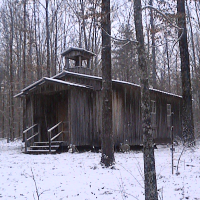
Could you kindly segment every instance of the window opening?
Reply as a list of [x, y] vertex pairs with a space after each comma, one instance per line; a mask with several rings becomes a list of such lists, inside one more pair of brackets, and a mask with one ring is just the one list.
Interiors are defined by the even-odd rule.
[[171, 104], [167, 104], [167, 126], [170, 127], [171, 127]]
[[167, 116], [171, 116], [171, 104], [167, 104]]
[[151, 101], [151, 112], [152, 114], [156, 114], [156, 101], [152, 100]]

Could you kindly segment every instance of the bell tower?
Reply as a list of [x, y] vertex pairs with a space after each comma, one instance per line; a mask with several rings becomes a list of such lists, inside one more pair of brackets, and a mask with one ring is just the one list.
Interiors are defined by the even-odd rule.
[[65, 58], [65, 70], [73, 72], [87, 74], [91, 75], [91, 70], [90, 61], [92, 57], [92, 56], [96, 56], [93, 52], [86, 50], [82, 48], [70, 47], [60, 54]]

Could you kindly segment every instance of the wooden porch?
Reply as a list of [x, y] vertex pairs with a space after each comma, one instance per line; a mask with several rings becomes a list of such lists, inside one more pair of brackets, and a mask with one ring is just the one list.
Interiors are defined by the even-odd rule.
[[65, 129], [66, 125], [67, 122], [63, 122], [61, 121], [49, 129], [47, 130], [48, 136], [48, 140], [46, 141], [41, 141], [41, 133], [39, 124], [35, 124], [23, 131], [23, 135], [24, 139], [25, 147], [24, 153], [29, 154], [50, 154], [57, 153], [63, 151], [63, 147], [62, 145], [64, 142], [64, 138], [63, 140], [64, 134], [69, 133], [69, 131]]

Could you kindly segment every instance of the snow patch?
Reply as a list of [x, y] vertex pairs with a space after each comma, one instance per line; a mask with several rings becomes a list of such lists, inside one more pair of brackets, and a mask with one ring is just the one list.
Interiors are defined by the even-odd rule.
[[[4, 140], [0, 140], [0, 199], [12, 200], [15, 199], [37, 199], [36, 187], [41, 200], [58, 199], [92, 200], [96, 199], [107, 200], [113, 199], [117, 200], [124, 199], [137, 199], [144, 200], [143, 167], [143, 155], [141, 151], [131, 151], [125, 154], [121, 153], [115, 153], [115, 165], [113, 169], [109, 168], [102, 168], [100, 163], [101, 153], [95, 153], [89, 152], [73, 154], [66, 152], [66, 153], [51, 155], [30, 155], [22, 153], [22, 145], [21, 141], [17, 141], [8, 143]], [[200, 182], [200, 150], [198, 145], [193, 149], [187, 149], [182, 156], [178, 167], [179, 175], [171, 175], [171, 152], [169, 147], [158, 145], [158, 149], [155, 150], [156, 168], [158, 184], [158, 192], [159, 196], [166, 200], [177, 199], [200, 199], [200, 192], [199, 188]], [[174, 170], [176, 173], [176, 165], [182, 150], [183, 146], [176, 146], [174, 156]]]

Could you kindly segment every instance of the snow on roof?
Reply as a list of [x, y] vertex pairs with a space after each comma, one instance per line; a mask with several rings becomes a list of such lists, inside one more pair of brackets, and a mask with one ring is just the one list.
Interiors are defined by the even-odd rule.
[[[63, 71], [60, 73], [52, 77], [53, 79], [56, 78], [60, 78], [66, 75], [67, 74], [71, 75], [78, 76], [90, 79], [100, 80], [101, 82], [102, 78], [102, 77], [95, 76], [84, 74], [74, 72], [63, 70], [65, 71]], [[140, 87], [140, 85], [129, 82], [124, 81], [116, 80], [113, 79], [112, 81], [116, 83], [118, 83], [130, 85], [138, 87]]]
[[85, 88], [90, 89], [92, 89], [92, 87], [83, 85], [70, 82], [60, 80], [56, 79], [50, 78], [45, 77], [44, 79], [47, 81], [56, 82], [54, 83], [59, 83], [72, 86]]
[[116, 83], [124, 84], [133, 86], [138, 87], [140, 87], [140, 85], [133, 83], [124, 81], [116, 80], [113, 79], [112, 81]]
[[[59, 80], [58, 78], [64, 77], [66, 75], [78, 76], [80, 77], [97, 80], [101, 81], [102, 79], [102, 77], [95, 76], [84, 74], [72, 72], [64, 70], [62, 72], [50, 78], [44, 77], [38, 81], [37, 81], [34, 83], [25, 88], [18, 94], [13, 97], [18, 97], [23, 95], [26, 93], [24, 92], [30, 91], [30, 90], [35, 88], [38, 85], [40, 85], [46, 82], [47, 81], [51, 81], [51, 82], [63, 84], [76, 87], [84, 88], [88, 89], [92, 89], [92, 87], [90, 86], [83, 85], [75, 83]], [[141, 87], [140, 85], [129, 82], [117, 80], [113, 80], [112, 79], [113, 83], [123, 84], [132, 86], [137, 87]], [[171, 96], [178, 97], [178, 98], [182, 98], [182, 96], [171, 93], [170, 93], [156, 89], [150, 88], [150, 91], [158, 92], [164, 94]]]
[[67, 74], [77, 76], [88, 78], [92, 79], [101, 80], [102, 80], [102, 77], [95, 76], [84, 74], [74, 72], [63, 70], [62, 72], [52, 77], [53, 78], [60, 78], [66, 75]]
[[69, 47], [69, 48], [62, 52], [61, 55], [64, 56], [72, 51], [80, 51], [80, 52], [88, 54], [92, 56], [96, 56], [97, 55], [92, 52], [82, 48], [74, 47]]
[[[86, 78], [98, 80], [102, 80], [102, 77], [95, 76], [84, 74], [72, 72], [64, 70], [62, 72], [58, 74], [51, 78], [55, 79], [53, 78], [59, 78], [65, 76], [67, 74], [71, 75], [78, 76]], [[171, 93], [156, 89], [150, 88], [150, 91], [153, 91], [168, 95], [180, 98], [182, 98], [182, 96]], [[111, 80], [115, 83], [124, 84], [133, 86], [137, 87], [141, 87], [140, 85], [129, 82], [117, 80], [112, 79], [114, 80]]]
[[60, 80], [51, 78], [45, 78], [45, 80], [57, 83], [59, 83], [72, 86], [84, 88], [91, 89], [93, 88], [90, 86], [83, 85], [70, 82]]
[[176, 97], [181, 98], [182, 98], [182, 96], [171, 93], [170, 93], [156, 89], [151, 88], [148, 90], [158, 92], [164, 94]]
[[37, 81], [34, 83], [25, 88], [18, 94], [13, 97], [18, 97], [23, 95], [28, 91], [32, 90], [32, 89], [36, 88], [36, 86], [44, 84], [46, 82], [52, 82], [60, 84], [68, 85], [71, 86], [84, 88], [88, 89], [92, 89], [92, 87], [79, 84], [69, 82], [56, 79], [44, 77], [43, 78], [38, 81]]
[[14, 96], [14, 97], [18, 97], [24, 94], [25, 91], [27, 91], [32, 88], [36, 86], [34, 85], [37, 85], [41, 83], [43, 80], [44, 82], [44, 78], [46, 77], [44, 77], [39, 80], [30, 85], [23, 89], [22, 89], [20, 93]]

